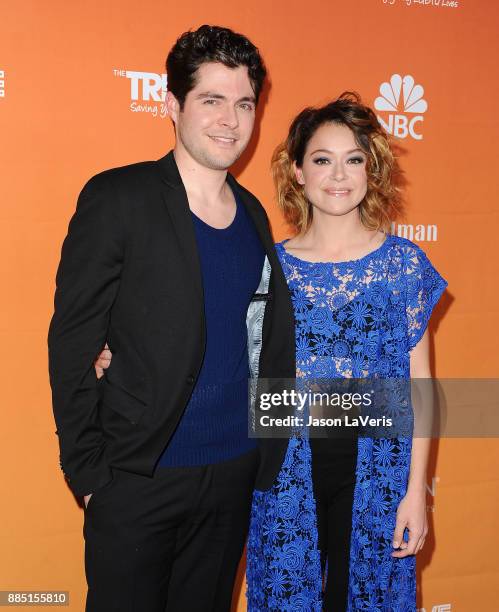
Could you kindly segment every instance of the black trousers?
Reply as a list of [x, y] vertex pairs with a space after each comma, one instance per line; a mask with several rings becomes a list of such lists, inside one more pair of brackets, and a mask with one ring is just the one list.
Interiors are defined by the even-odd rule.
[[86, 612], [225, 612], [230, 610], [234, 581], [247, 534], [252, 494], [259, 453], [255, 450], [233, 460], [207, 466], [175, 468], [158, 468], [152, 479], [116, 469], [112, 481], [93, 495], [85, 512], [84, 534], [85, 540], [85, 565], [88, 587]]
[[346, 612], [347, 606], [350, 544], [353, 500], [357, 454], [357, 437], [350, 439], [341, 438], [335, 439], [311, 439], [312, 459], [312, 471], [314, 494], [316, 500], [318, 529], [318, 540], [323, 568], [327, 565], [327, 576], [323, 594], [323, 610], [327, 612]]

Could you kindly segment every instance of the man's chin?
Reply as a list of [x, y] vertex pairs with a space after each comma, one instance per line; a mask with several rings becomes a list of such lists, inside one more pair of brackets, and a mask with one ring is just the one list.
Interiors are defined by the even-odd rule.
[[236, 154], [233, 154], [225, 156], [211, 156], [206, 160], [207, 164], [211, 169], [218, 170], [228, 170], [239, 158], [242, 153], [242, 150]]
[[211, 154], [206, 156], [206, 160], [210, 168], [214, 170], [227, 170], [240, 158], [244, 151], [244, 149], [240, 149], [237, 151], [228, 151], [215, 154]]

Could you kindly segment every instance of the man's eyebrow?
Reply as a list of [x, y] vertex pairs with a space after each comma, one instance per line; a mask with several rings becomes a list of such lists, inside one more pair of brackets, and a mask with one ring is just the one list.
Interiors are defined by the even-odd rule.
[[[334, 151], [326, 149], [318, 149], [310, 153], [310, 155], [313, 155], [320, 152], [327, 153], [334, 153]], [[356, 148], [346, 152], [347, 156], [348, 155], [355, 152], [365, 153], [362, 149], [358, 148]]]
[[226, 98], [225, 96], [211, 92], [207, 91], [209, 92], [202, 92], [196, 96], [197, 99], [206, 98], [213, 98], [225, 100]]
[[[226, 96], [212, 92], [208, 91], [206, 92], [202, 92], [197, 95], [195, 99], [201, 99], [210, 98], [214, 99], [227, 100]], [[253, 96], [245, 96], [241, 98], [236, 102], [250, 102], [254, 104], [256, 103], [256, 98]]]
[[250, 102], [254, 104], [256, 103], [256, 99], [255, 96], [246, 96], [237, 101], [240, 102]]

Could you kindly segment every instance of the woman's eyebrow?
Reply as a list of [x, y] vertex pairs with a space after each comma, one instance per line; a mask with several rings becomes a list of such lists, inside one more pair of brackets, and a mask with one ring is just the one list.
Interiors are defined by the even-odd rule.
[[[326, 149], [318, 149], [310, 153], [310, 155], [321, 152], [326, 153], [334, 153], [334, 151]], [[364, 153], [361, 148], [356, 148], [346, 152], [346, 154], [350, 154], [356, 152]]]

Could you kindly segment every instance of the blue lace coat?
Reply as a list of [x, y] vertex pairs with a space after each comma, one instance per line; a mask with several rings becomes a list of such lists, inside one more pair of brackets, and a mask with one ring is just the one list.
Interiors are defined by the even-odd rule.
[[[340, 377], [410, 378], [409, 352], [420, 340], [427, 326], [432, 310], [447, 285], [420, 248], [408, 240], [389, 235], [379, 248], [359, 260], [337, 263], [310, 263], [286, 253], [282, 242], [276, 246], [292, 297], [296, 323], [296, 345], [297, 377], [321, 379]], [[273, 611], [321, 611], [321, 590], [322, 580], [311, 470], [311, 451], [307, 437], [291, 437], [280, 473], [272, 488], [254, 493], [247, 556], [248, 611], [253, 612]], [[415, 612], [415, 557], [393, 558], [391, 545], [398, 505], [406, 491], [411, 458], [411, 437], [373, 439], [359, 436], [352, 520], [349, 579], [348, 611], [391, 612]]]

